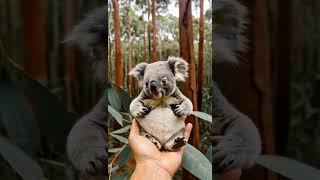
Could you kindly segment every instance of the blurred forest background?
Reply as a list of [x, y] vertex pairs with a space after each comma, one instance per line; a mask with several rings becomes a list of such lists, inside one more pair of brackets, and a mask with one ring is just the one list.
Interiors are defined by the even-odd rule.
[[[316, 0], [303, 1], [299, 0], [268, 0], [253, 1], [241, 0], [249, 9], [249, 24], [247, 36], [249, 40], [248, 51], [239, 55], [240, 61], [238, 65], [220, 64], [215, 68], [215, 78], [219, 83], [226, 97], [242, 112], [248, 115], [258, 127], [262, 137], [264, 154], [277, 154], [290, 157], [320, 169], [320, 98], [319, 94], [320, 52], [320, 13], [320, 1]], [[252, 169], [244, 171], [241, 179], [284, 179], [269, 171], [257, 166]]]
[[[125, 148], [122, 153], [123, 144], [126, 140], [127, 134], [119, 137], [119, 133], [127, 132], [131, 119], [130, 114], [128, 118], [128, 105], [130, 102], [130, 98], [126, 97], [124, 90], [134, 99], [142, 90], [138, 86], [138, 82], [128, 75], [129, 71], [137, 64], [143, 62], [151, 63], [156, 61], [167, 60], [168, 56], [183, 57], [190, 65], [189, 77], [186, 82], [180, 83], [180, 88], [185, 95], [193, 102], [195, 111], [201, 111], [210, 114], [212, 113], [212, 57], [212, 1], [207, 0], [185, 1], [181, 0], [177, 1], [161, 0], [108, 0], [108, 78], [110, 86], [108, 89], [108, 97], [110, 106], [120, 113], [123, 118], [123, 125], [122, 119], [118, 120], [116, 117], [108, 116], [108, 130], [110, 137], [108, 142], [109, 162], [111, 165], [118, 156], [119, 151], [122, 152], [119, 158], [119, 164], [115, 164], [115, 170], [119, 169], [125, 163], [126, 156], [130, 152], [129, 148]], [[210, 159], [212, 148], [211, 144], [212, 124], [208, 122], [199, 120], [195, 117], [192, 116], [188, 117], [187, 122], [192, 122], [194, 126], [193, 133], [190, 143], [204, 154]], [[176, 173], [176, 179], [189, 179], [192, 177], [185, 171]], [[124, 179], [130, 172], [122, 174]], [[110, 117], [118, 121], [118, 122], [110, 120]], [[114, 110], [108, 112], [114, 115]], [[207, 170], [202, 167], [202, 171]]]
[[[97, 7], [106, 6], [106, 2], [102, 0], [92, 0], [88, 1], [80, 0], [37, 0], [33, 1], [9, 0], [1, 0], [0, 5], [0, 28], [1, 48], [0, 71], [1, 89], [0, 106], [1, 148], [0, 179], [38, 179], [42, 173], [49, 179], [72, 179], [76, 177], [66, 157], [65, 148], [66, 139], [71, 127], [77, 119], [89, 111], [102, 95], [105, 90], [105, 84], [94, 75], [93, 65], [88, 56], [69, 44], [63, 42], [73, 28], [77, 24], [92, 10]], [[2, 138], [7, 136], [10, 142]], [[12, 60], [9, 64], [7, 56]]]

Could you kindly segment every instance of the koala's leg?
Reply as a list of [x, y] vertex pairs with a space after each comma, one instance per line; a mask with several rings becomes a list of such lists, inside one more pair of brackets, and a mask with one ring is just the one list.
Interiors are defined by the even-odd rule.
[[143, 129], [141, 127], [140, 133], [141, 135], [149, 139], [152, 143], [156, 145], [156, 147], [160, 150], [162, 146], [161, 145], [159, 141], [154, 137]]
[[181, 130], [170, 138], [165, 144], [164, 147], [164, 149], [171, 151], [177, 151], [180, 147], [184, 146], [187, 142], [187, 141], [183, 135], [184, 129]]

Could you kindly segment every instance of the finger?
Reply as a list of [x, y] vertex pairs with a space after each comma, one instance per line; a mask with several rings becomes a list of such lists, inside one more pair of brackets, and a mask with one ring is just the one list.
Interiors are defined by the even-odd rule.
[[189, 138], [193, 127], [194, 126], [190, 123], [189, 122], [186, 126], [183, 136], [186, 138], [187, 142]]
[[132, 124], [130, 130], [129, 139], [131, 136], [131, 138], [139, 135], [140, 133], [139, 126], [136, 120], [134, 119], [133, 118]]
[[[188, 123], [185, 128], [185, 130], [183, 134], [183, 136], [184, 136], [186, 141], [188, 141], [189, 138], [193, 127], [194, 126], [190, 123]], [[182, 156], [185, 148], [185, 147], [186, 146], [182, 146], [178, 151], [178, 154], [179, 152]]]

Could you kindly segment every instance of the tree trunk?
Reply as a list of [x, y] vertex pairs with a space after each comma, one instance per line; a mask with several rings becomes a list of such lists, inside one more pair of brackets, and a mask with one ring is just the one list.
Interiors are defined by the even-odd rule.
[[118, 0], [112, 0], [114, 9], [114, 24], [115, 42], [115, 54], [116, 72], [116, 83], [117, 85], [122, 87], [123, 85], [123, 77], [122, 70], [121, 51], [121, 35], [120, 26], [119, 7]]
[[152, 0], [152, 25], [153, 39], [152, 44], [153, 42], [152, 49], [152, 62], [158, 61], [157, 60], [157, 45], [156, 24], [156, 1], [154, 0]]
[[147, 4], [148, 18], [148, 53], [149, 63], [151, 60], [151, 37], [150, 39], [151, 35], [151, 31], [150, 20], [150, 4], [149, 0], [146, 0]]
[[197, 89], [198, 97], [197, 101], [198, 105], [198, 110], [202, 111], [202, 97], [203, 73], [203, 52], [204, 34], [204, 11], [203, 7], [204, 3], [204, 0], [200, 0], [200, 11], [199, 30], [199, 40], [198, 59], [198, 70]]
[[44, 20], [42, 1], [40, 0], [36, 0], [32, 3], [25, 1], [22, 2], [22, 16], [23, 22], [24, 38], [23, 43], [24, 41], [24, 65], [25, 69], [32, 77], [40, 82], [44, 85], [47, 85], [48, 82], [47, 73], [46, 55], [45, 50], [45, 39]]
[[[131, 23], [132, 19], [131, 21], [130, 8], [131, 0], [128, 0], [128, 30], [129, 31], [128, 34], [128, 73], [129, 71], [132, 67], [132, 53], [131, 36], [131, 32], [132, 34], [131, 27]], [[132, 77], [128, 75], [129, 87], [129, 93], [131, 97], [133, 94], [134, 88], [133, 79]]]
[[[189, 71], [189, 77], [186, 82], [182, 84], [181, 89], [184, 94], [193, 102], [194, 110], [198, 110], [197, 101], [196, 75], [195, 68], [194, 50], [193, 39], [192, 17], [191, 4], [191, 0], [179, 0], [179, 24], [180, 46], [180, 56], [189, 63], [190, 68]], [[191, 144], [199, 150], [200, 145], [199, 126], [197, 117], [192, 116], [187, 117], [187, 122], [193, 123], [193, 130], [191, 136]], [[192, 179], [194, 178], [191, 174], [184, 170], [183, 175], [183, 179]]]
[[[74, 95], [79, 94], [75, 91], [78, 89], [77, 83], [76, 66], [75, 56], [75, 52], [74, 48], [65, 46], [64, 49], [64, 56], [66, 64], [65, 65], [65, 77], [67, 92], [67, 106], [70, 111], [75, 111], [74, 107], [75, 103], [76, 96]], [[74, 9], [74, 1], [72, 0], [67, 0], [65, 6], [65, 13], [66, 17], [65, 22], [65, 32], [66, 34], [70, 32], [73, 28], [74, 24], [74, 14], [75, 16]]]
[[144, 27], [143, 31], [144, 29], [144, 37], [143, 35], [144, 41], [144, 61], [148, 60], [147, 59], [147, 53], [146, 40], [146, 29], [145, 20], [143, 23]]

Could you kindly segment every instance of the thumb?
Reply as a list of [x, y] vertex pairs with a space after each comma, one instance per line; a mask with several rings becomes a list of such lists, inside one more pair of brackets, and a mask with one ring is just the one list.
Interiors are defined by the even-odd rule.
[[134, 136], [139, 136], [140, 135], [140, 131], [138, 123], [135, 119], [133, 119], [132, 124], [130, 129], [129, 140], [132, 138], [136, 137]]

